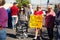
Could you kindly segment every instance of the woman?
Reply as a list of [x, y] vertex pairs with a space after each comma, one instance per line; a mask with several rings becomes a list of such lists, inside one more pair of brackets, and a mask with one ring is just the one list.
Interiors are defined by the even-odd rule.
[[34, 13], [34, 12], [33, 8], [31, 4], [29, 4], [29, 13], [28, 11], [29, 15], [33, 15]]
[[[42, 15], [43, 16], [42, 13], [43, 15], [43, 12], [40, 5], [39, 6], [38, 4], [37, 9], [34, 13], [34, 15], [38, 16]], [[38, 28], [36, 28], [35, 35], [34, 39], [37, 39], [39, 29], [40, 31], [40, 37], [41, 35], [40, 39], [42, 36], [42, 26]]]
[[22, 36], [28, 37], [27, 32], [28, 31], [26, 26], [27, 24], [28, 19], [26, 14], [25, 11], [24, 7], [22, 7], [20, 12], [19, 15], [20, 27], [22, 31]]
[[53, 10], [52, 6], [50, 5], [48, 5], [48, 9], [45, 20], [45, 25], [47, 29], [48, 33], [48, 35], [50, 39], [51, 40], [53, 39], [53, 30], [54, 26], [55, 16], [56, 16], [54, 11]]
[[6, 40], [6, 30], [8, 19], [8, 14], [6, 10], [4, 9], [3, 5], [5, 4], [5, 0], [0, 0], [0, 40]]

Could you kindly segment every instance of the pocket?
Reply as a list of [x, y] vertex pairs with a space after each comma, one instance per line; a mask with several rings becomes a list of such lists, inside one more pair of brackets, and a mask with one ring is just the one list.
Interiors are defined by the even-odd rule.
[[2, 30], [0, 30], [0, 38], [4, 38], [5, 40], [6, 36], [6, 30], [4, 29]]

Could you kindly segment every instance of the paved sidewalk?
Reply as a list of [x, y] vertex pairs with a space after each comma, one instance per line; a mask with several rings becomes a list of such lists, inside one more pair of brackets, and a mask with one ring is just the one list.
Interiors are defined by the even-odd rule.
[[[34, 29], [30, 29], [30, 27], [28, 31], [29, 33], [28, 32], [29, 36], [28, 38], [20, 39], [22, 38], [18, 39], [16, 37], [16, 31], [11, 29], [7, 28], [7, 40], [33, 40], [34, 36], [35, 29], [34, 31]], [[43, 30], [42, 37], [43, 35], [43, 40], [48, 40], [48, 36], [47, 31], [45, 27], [43, 27], [42, 32]], [[54, 28], [54, 40], [56, 40], [56, 28]]]

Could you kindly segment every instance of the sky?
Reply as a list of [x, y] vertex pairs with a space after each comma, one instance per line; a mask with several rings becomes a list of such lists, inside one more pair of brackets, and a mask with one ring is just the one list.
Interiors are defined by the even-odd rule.
[[11, 3], [15, 2], [15, 0], [6, 0], [6, 3]]
[[[31, 3], [34, 4], [41, 4], [39, 3], [43, 4], [47, 4], [47, 0], [31, 0]], [[60, 0], [50, 0], [50, 3], [60, 3]]]
[[[43, 6], [41, 7], [46, 7], [47, 5], [47, 0], [29, 0], [32, 2], [30, 3], [34, 5], [35, 8], [37, 4], [38, 6], [39, 4]], [[49, 3], [55, 4], [56, 3], [60, 3], [60, 0], [49, 0]], [[11, 3], [15, 2], [15, 0], [6, 0], [6, 3]]]
[[[47, 0], [31, 0], [31, 3], [34, 4], [41, 4], [39, 3], [46, 4], [47, 2]], [[56, 2], [60, 3], [60, 0], [50, 0], [50, 3], [58, 3]], [[7, 3], [15, 2], [15, 0], [6, 0], [6, 4]]]
[[[34, 0], [31, 0], [31, 3], [36, 6], [36, 5], [40, 5], [39, 4], [44, 7], [48, 6], [47, 5], [47, 1], [49, 0]], [[55, 4], [58, 3], [60, 3], [60, 0], [50, 0], [49, 1], [49, 3]]]
[[32, 5], [33, 4], [37, 4], [44, 3], [46, 4], [47, 0], [37, 0], [39, 1], [35, 0], [31, 0]]

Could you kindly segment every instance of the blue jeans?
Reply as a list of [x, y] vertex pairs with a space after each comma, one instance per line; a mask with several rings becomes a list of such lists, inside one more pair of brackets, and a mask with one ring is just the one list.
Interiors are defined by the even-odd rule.
[[60, 25], [57, 25], [57, 39], [60, 39]]
[[12, 17], [12, 28], [14, 29], [16, 26], [15, 27], [16, 17]]
[[6, 40], [6, 29], [2, 29], [1, 31], [0, 29], [0, 40]]

